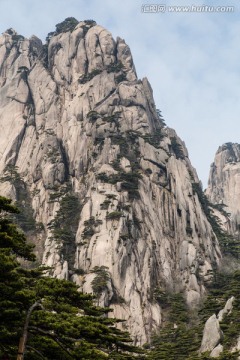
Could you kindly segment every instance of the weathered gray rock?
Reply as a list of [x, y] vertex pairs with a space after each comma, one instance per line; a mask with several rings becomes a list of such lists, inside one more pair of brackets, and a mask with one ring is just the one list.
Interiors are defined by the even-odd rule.
[[206, 191], [207, 196], [213, 204], [224, 204], [228, 206], [223, 209], [230, 213], [230, 217], [223, 217], [222, 220], [223, 225], [230, 234], [237, 236], [239, 235], [240, 213], [240, 202], [238, 201], [240, 198], [240, 145], [236, 143], [227, 143], [221, 146], [220, 146], [215, 156], [214, 162], [211, 166], [207, 190]]
[[[33, 215], [42, 228], [40, 235], [36, 235], [35, 241], [41, 242], [44, 252], [38, 251], [39, 258], [45, 264], [54, 267], [52, 275], [61, 278], [71, 279], [78, 283], [84, 291], [92, 292], [92, 282], [96, 275], [92, 270], [105, 266], [110, 277], [99, 297], [99, 303], [113, 308], [113, 316], [124, 319], [135, 341], [142, 344], [148, 339], [152, 330], [162, 324], [162, 309], [154, 299], [154, 291], [158, 288], [171, 291], [183, 291], [190, 306], [198, 303], [205, 290], [205, 283], [210, 281], [213, 265], [221, 263], [221, 255], [217, 240], [208, 221], [194, 187], [199, 183], [195, 169], [191, 166], [185, 146], [173, 130], [164, 126], [156, 111], [151, 88], [146, 78], [138, 81], [129, 47], [119, 38], [115, 41], [107, 30], [98, 25], [80, 22], [73, 31], [54, 35], [44, 48], [40, 40], [35, 37], [28, 40], [18, 36], [13, 30], [0, 36], [0, 175], [5, 175], [7, 165], [15, 166], [25, 185]], [[66, 244], [63, 240], [54, 238], [51, 225], [58, 213], [67, 187], [80, 201], [79, 217], [71, 244]], [[0, 182], [1, 193], [16, 199], [19, 195], [14, 181]]]
[[210, 357], [214, 358], [218, 358], [223, 351], [223, 346], [220, 344], [219, 344], [211, 351], [210, 356]]
[[[233, 303], [235, 299], [236, 298], [232, 297], [227, 300], [227, 301], [223, 309], [219, 311], [218, 316], [215, 314], [210, 317], [205, 324], [202, 341], [201, 345], [200, 352], [201, 353], [208, 351], [211, 351], [210, 356], [211, 357], [215, 358], [219, 357], [219, 356], [223, 350], [223, 346], [220, 343], [220, 342], [224, 336], [223, 332], [220, 328], [220, 322], [222, 322], [225, 316], [228, 316], [232, 311], [233, 307]], [[232, 352], [237, 351], [238, 341], [237, 344], [232, 350]]]
[[214, 313], [207, 321], [204, 328], [203, 337], [200, 350], [201, 353], [208, 351], [211, 351], [216, 348], [216, 347], [220, 342], [222, 338], [222, 332], [219, 325], [219, 321]]
[[[239, 336], [236, 341], [235, 345], [232, 347], [231, 351], [232, 353], [240, 351], [240, 336]], [[240, 356], [238, 356], [238, 359], [240, 359]]]
[[218, 319], [220, 323], [223, 320], [224, 316], [229, 315], [232, 311], [233, 307], [233, 303], [235, 299], [233, 296], [226, 302], [224, 309], [220, 310], [218, 314]]

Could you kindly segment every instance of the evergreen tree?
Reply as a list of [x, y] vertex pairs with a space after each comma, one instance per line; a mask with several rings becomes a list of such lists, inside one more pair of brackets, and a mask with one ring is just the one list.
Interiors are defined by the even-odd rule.
[[17, 257], [23, 258], [27, 260], [34, 260], [35, 258], [32, 252], [32, 246], [27, 244], [25, 237], [7, 217], [7, 213], [18, 213], [17, 208], [11, 205], [11, 200], [1, 197], [0, 198], [0, 310], [0, 350], [4, 351], [13, 349], [13, 344], [18, 342], [19, 336], [19, 330], [22, 325], [22, 311], [31, 305], [28, 300], [29, 295], [27, 290], [23, 295], [22, 291], [27, 275], [26, 271], [20, 267]]
[[34, 309], [29, 317], [29, 323], [27, 327], [28, 336], [24, 355], [24, 359], [29, 360], [45, 359], [60, 360], [80, 359], [84, 360], [97, 359], [134, 359], [136, 352], [140, 354], [142, 350], [132, 346], [129, 334], [116, 328], [117, 319], [107, 317], [109, 309], [96, 307], [93, 303], [91, 295], [81, 293], [76, 285], [68, 281], [55, 279], [43, 275], [46, 269], [42, 268], [32, 270], [24, 269], [19, 262], [19, 258], [31, 261], [35, 259], [31, 245], [27, 244], [25, 236], [8, 217], [8, 213], [17, 213], [18, 209], [11, 204], [11, 200], [0, 197], [0, 328], [0, 356], [6, 354], [12, 359], [16, 358], [19, 340], [22, 335], [23, 329], [29, 309]]

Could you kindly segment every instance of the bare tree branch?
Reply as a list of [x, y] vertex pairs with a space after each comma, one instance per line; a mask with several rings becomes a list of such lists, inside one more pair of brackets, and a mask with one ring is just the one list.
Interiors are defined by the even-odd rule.
[[74, 359], [74, 358], [70, 352], [63, 346], [62, 342], [58, 339], [56, 334], [55, 334], [51, 331], [46, 331], [40, 328], [34, 326], [30, 326], [32, 327], [29, 327], [29, 331], [31, 332], [31, 330], [35, 332], [38, 332], [48, 336], [52, 338], [51, 339], [57, 343], [68, 355]]
[[31, 346], [27, 345], [26, 348], [32, 350], [42, 358], [42, 359], [47, 360], [47, 358], [43, 356], [43, 354], [39, 351]]

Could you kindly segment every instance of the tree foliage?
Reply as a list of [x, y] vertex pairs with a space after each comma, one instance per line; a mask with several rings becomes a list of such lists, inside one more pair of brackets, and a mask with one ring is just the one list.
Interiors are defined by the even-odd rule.
[[178, 142], [176, 137], [174, 136], [172, 137], [171, 138], [171, 146], [172, 150], [175, 155], [177, 159], [185, 159], [185, 157], [183, 149], [180, 143]]
[[79, 216], [81, 209], [81, 205], [77, 196], [73, 193], [69, 192], [62, 197], [59, 201], [60, 207], [55, 217], [48, 227], [52, 230], [52, 236], [55, 241], [58, 242], [61, 247], [60, 252], [64, 260], [67, 260], [69, 265], [69, 269], [73, 270], [75, 251], [76, 247], [75, 240], [75, 236], [77, 231]]
[[107, 289], [107, 284], [110, 280], [110, 276], [107, 270], [108, 270], [108, 268], [104, 266], [98, 267], [95, 266], [92, 271], [92, 272], [96, 274], [96, 275], [92, 282], [91, 283], [94, 294], [99, 298], [103, 291]]
[[197, 195], [203, 210], [207, 218], [210, 223], [215, 234], [219, 242], [221, 249], [224, 254], [230, 255], [238, 259], [239, 259], [240, 255], [240, 240], [237, 238], [227, 233], [222, 227], [219, 219], [214, 213], [213, 209], [217, 207], [217, 210], [222, 212], [224, 216], [228, 215], [218, 206], [211, 204], [207, 197], [204, 193], [199, 183], [192, 182], [193, 193]]
[[187, 309], [184, 298], [181, 294], [171, 294], [159, 290], [155, 290], [154, 297], [164, 309], [165, 319], [163, 328], [156, 332], [152, 338], [151, 348], [146, 359], [153, 360], [157, 359], [166, 360], [211, 360], [210, 352], [199, 354], [203, 333], [204, 325], [208, 318], [214, 314], [218, 314], [221, 309], [223, 309], [228, 299], [234, 296], [233, 309], [229, 314], [224, 316], [223, 320], [220, 323], [220, 327], [224, 334], [222, 343], [224, 350], [218, 358], [220, 360], [235, 360], [239, 358], [239, 352], [231, 350], [236, 344], [240, 331], [240, 324], [238, 320], [240, 316], [240, 301], [239, 297], [240, 289], [240, 270], [230, 273], [216, 273], [213, 281], [208, 290], [209, 292], [199, 309], [197, 314], [192, 313]]
[[151, 349], [147, 358], [150, 360], [160, 359], [177, 360], [186, 360], [190, 354], [197, 352], [200, 346], [199, 345], [200, 334], [196, 327], [190, 327], [189, 322], [190, 320], [186, 303], [182, 294], [178, 293], [174, 294], [170, 294], [160, 291], [156, 291], [154, 295], [155, 299], [165, 308], [166, 317], [163, 328], [154, 334], [152, 340]]
[[23, 258], [32, 262], [35, 258], [32, 252], [32, 245], [27, 244], [25, 236], [9, 218], [7, 214], [19, 212], [8, 199], [0, 197], [0, 330], [0, 357], [7, 353], [10, 359], [16, 358], [19, 340], [21, 336], [26, 317], [30, 307], [37, 302], [41, 305], [32, 312], [28, 329], [28, 340], [24, 360], [47, 359], [55, 360], [86, 359], [135, 359], [134, 353], [141, 351], [132, 345], [128, 333], [120, 331], [116, 326], [117, 320], [107, 317], [109, 309], [96, 307], [93, 303], [92, 295], [83, 294], [74, 283], [45, 276], [46, 269], [42, 268], [27, 270], [21, 266], [18, 259]]
[[14, 186], [16, 194], [16, 205], [20, 211], [15, 212], [13, 217], [15, 222], [20, 226], [23, 231], [28, 232], [34, 231], [36, 228], [36, 222], [33, 215], [33, 210], [31, 204], [31, 199], [25, 183], [20, 175], [18, 171], [18, 167], [11, 165], [7, 165], [4, 171], [4, 175], [0, 178], [0, 182], [8, 182]]

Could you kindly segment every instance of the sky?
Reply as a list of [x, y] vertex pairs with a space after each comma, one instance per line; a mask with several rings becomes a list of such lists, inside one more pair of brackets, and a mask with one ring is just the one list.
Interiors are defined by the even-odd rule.
[[199, 177], [205, 189], [207, 183], [210, 165], [219, 146], [226, 142], [235, 142], [240, 143], [240, 103], [239, 98], [240, 76], [240, 0], [207, 0], [203, 2], [198, 0], [74, 0], [0, 0], [0, 33], [11, 27], [26, 38], [34, 34], [44, 41], [48, 33], [55, 30], [56, 24], [71, 16], [79, 20], [93, 19], [112, 33], [114, 38], [121, 36], [130, 47], [139, 79], [146, 76], [149, 80], [153, 89], [156, 107], [161, 110], [166, 123], [170, 127], [175, 129], [177, 133], [186, 144], [192, 164], [197, 170]]

